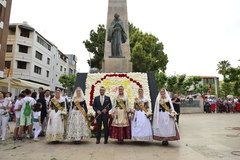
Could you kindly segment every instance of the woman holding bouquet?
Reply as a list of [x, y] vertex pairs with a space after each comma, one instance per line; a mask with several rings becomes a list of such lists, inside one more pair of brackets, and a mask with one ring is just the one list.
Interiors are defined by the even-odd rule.
[[144, 97], [144, 92], [142, 88], [139, 88], [138, 92], [138, 96], [139, 97], [135, 98], [134, 105], [135, 112], [134, 117], [131, 123], [132, 136], [132, 140], [137, 141], [152, 141], [152, 131], [151, 124], [149, 119], [151, 115], [151, 108], [149, 107], [149, 103], [148, 99]]
[[131, 129], [128, 115], [129, 109], [128, 102], [128, 98], [126, 94], [124, 94], [124, 88], [123, 86], [119, 86], [119, 88], [118, 95], [114, 98], [113, 105], [113, 120], [110, 131], [111, 129], [110, 137], [116, 139], [118, 139], [118, 142], [123, 142], [124, 139], [131, 139]]
[[162, 141], [163, 146], [164, 145], [168, 145], [168, 141], [173, 141], [178, 140], [180, 139], [178, 129], [175, 121], [176, 113], [173, 106], [171, 99], [169, 96], [169, 95], [165, 89], [161, 89], [159, 94], [158, 95], [156, 100], [153, 118], [153, 139], [156, 140]]
[[63, 141], [64, 139], [65, 130], [64, 125], [65, 115], [66, 117], [67, 112], [65, 99], [61, 96], [61, 90], [59, 89], [58, 88], [55, 92], [55, 97], [53, 97], [50, 101], [50, 107], [48, 113], [49, 117], [48, 120], [48, 124], [46, 132], [46, 137], [47, 141], [54, 142]]
[[73, 101], [70, 108], [67, 126], [67, 137], [65, 137], [69, 140], [80, 141], [80, 140], [90, 138], [91, 132], [90, 128], [90, 123], [88, 119], [87, 112], [88, 112], [87, 107], [82, 89], [79, 87], [77, 87], [74, 93], [73, 97]]

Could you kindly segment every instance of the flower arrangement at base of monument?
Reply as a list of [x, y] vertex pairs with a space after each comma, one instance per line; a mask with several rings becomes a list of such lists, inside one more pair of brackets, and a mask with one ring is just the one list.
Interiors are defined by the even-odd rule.
[[[150, 100], [151, 100], [150, 97], [150, 93], [148, 83], [148, 78], [146, 73], [95, 73], [91, 74], [88, 74], [86, 81], [86, 86], [85, 95], [88, 106], [92, 106], [93, 104], [94, 97], [99, 95], [99, 90], [102, 85], [106, 88], [106, 92], [105, 95], [110, 97], [113, 102], [114, 96], [115, 98], [118, 93], [118, 88], [119, 86], [123, 86], [125, 91], [125, 93], [128, 97], [129, 103], [129, 108], [133, 108], [134, 103], [134, 99], [138, 94], [138, 90], [139, 88], [143, 88], [144, 92], [144, 96]], [[93, 111], [92, 107], [88, 107], [89, 109], [89, 113], [95, 114], [94, 109]], [[150, 101], [150, 105], [151, 105], [151, 101]]]

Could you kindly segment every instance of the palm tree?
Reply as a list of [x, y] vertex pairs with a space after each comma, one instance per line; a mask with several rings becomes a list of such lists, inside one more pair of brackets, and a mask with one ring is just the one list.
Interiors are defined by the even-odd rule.
[[222, 60], [224, 61], [220, 61], [217, 65], [217, 70], [219, 74], [223, 75], [224, 79], [225, 79], [226, 74], [226, 70], [231, 67], [231, 65], [229, 61], [227, 60]]

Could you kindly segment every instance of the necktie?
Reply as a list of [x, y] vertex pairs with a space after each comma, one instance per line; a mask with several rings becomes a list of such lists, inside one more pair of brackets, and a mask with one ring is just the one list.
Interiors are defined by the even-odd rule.
[[104, 96], [103, 97], [102, 95], [100, 100], [102, 106], [104, 101]]

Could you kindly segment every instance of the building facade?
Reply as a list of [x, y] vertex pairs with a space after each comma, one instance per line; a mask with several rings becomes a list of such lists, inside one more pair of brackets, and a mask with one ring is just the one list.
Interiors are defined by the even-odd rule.
[[65, 55], [68, 57], [68, 65], [69, 69], [68, 73], [71, 74], [76, 74], [77, 70], [76, 69], [77, 65], [76, 67], [77, 62], [77, 58], [76, 55], [70, 54]]
[[0, 0], [0, 78], [3, 78], [4, 64], [5, 55], [6, 51], [7, 38], [8, 34], [8, 28], [10, 15], [12, 0]]
[[9, 68], [11, 71], [11, 77], [13, 78], [25, 80], [39, 84], [45, 85], [53, 91], [57, 88], [63, 88], [59, 81], [59, 77], [63, 74], [68, 74], [68, 57], [64, 54], [52, 43], [45, 38], [40, 34], [32, 27], [26, 23], [21, 23], [17, 24], [10, 24], [9, 29], [7, 45], [6, 49], [5, 66], [5, 71], [4, 73], [6, 78]]

